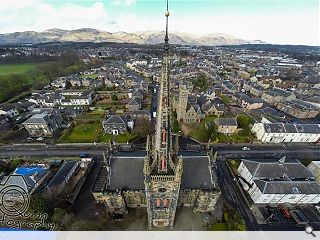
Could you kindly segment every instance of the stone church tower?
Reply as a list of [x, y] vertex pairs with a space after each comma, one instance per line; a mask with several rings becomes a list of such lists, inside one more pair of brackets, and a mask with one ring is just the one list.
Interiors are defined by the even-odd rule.
[[145, 179], [144, 181], [147, 201], [148, 223], [149, 227], [169, 227], [173, 226], [176, 212], [183, 169], [183, 161], [182, 156], [177, 157], [177, 150], [174, 146], [172, 137], [171, 120], [170, 82], [169, 77], [169, 49], [168, 26], [168, 18], [170, 14], [168, 10], [168, 0], [167, 3], [167, 10], [165, 14], [166, 18], [166, 31], [161, 76], [159, 97], [157, 109], [157, 115], [156, 132], [153, 143], [151, 145], [148, 139], [147, 148], [148, 152], [144, 162], [144, 173]]
[[189, 92], [186, 86], [182, 84], [180, 84], [179, 87], [179, 93], [177, 109], [177, 119], [179, 122], [183, 122], [186, 117], [187, 106], [188, 100], [188, 94]]

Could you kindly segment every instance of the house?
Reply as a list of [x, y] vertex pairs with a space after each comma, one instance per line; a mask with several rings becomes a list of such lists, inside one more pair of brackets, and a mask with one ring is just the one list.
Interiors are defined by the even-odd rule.
[[0, 115], [4, 115], [10, 118], [12, 118], [18, 115], [19, 115], [18, 108], [17, 110], [17, 105], [15, 104], [8, 103], [6, 104], [1, 104], [0, 107]]
[[251, 131], [256, 134], [256, 136], [259, 141], [272, 143], [289, 142], [308, 142], [313, 143], [319, 141], [320, 137], [320, 124], [302, 124], [280, 123], [255, 123], [253, 126]]
[[263, 107], [263, 101], [259, 98], [252, 98], [247, 95], [243, 93], [238, 93], [240, 94], [235, 94], [234, 97], [238, 103], [241, 107], [249, 110], [253, 110], [258, 109]]
[[[116, 135], [125, 133], [128, 129], [128, 122], [126, 118], [122, 116], [116, 115], [109, 115], [111, 116], [107, 116], [105, 120], [102, 123], [103, 128], [106, 133]], [[132, 122], [131, 120], [130, 122]]]
[[264, 160], [262, 161], [242, 160], [237, 170], [240, 176], [240, 182], [255, 204], [316, 204], [320, 202], [320, 184], [314, 180], [314, 176], [311, 171], [297, 160], [287, 162], [284, 157], [277, 162]]
[[263, 93], [261, 97], [262, 100], [270, 104], [271, 105], [276, 105], [280, 102], [288, 100], [293, 100], [297, 97], [292, 93], [284, 90], [274, 88], [274, 89]]
[[41, 112], [43, 113], [36, 114], [32, 116], [24, 122], [22, 124], [31, 136], [36, 137], [52, 137], [55, 132], [61, 128], [62, 128], [62, 123], [63, 123], [61, 115], [57, 112]]
[[320, 161], [311, 161], [311, 163], [307, 166], [310, 171], [312, 172], [315, 177], [315, 179], [319, 184], [320, 182]]
[[145, 119], [149, 121], [151, 120], [151, 116], [149, 111], [145, 110], [135, 110], [130, 112], [130, 117], [131, 115], [132, 119], [136, 120], [137, 119], [141, 119], [141, 118]]
[[209, 100], [201, 106], [201, 110], [206, 114], [204, 115], [215, 115], [220, 117], [221, 116], [224, 114], [224, 109], [225, 107], [223, 103], [216, 103], [213, 101]]
[[21, 189], [22, 189], [27, 193], [30, 195], [36, 190], [37, 190], [41, 183], [45, 180], [49, 173], [49, 169], [48, 167], [43, 165], [34, 164], [32, 165], [26, 166], [22, 166], [15, 169], [13, 173], [8, 176], [4, 177], [0, 185], [0, 193], [3, 188], [10, 186], [16, 186]]
[[265, 90], [263, 87], [255, 83], [249, 82], [246, 81], [243, 85], [243, 89], [247, 92], [250, 92], [250, 94], [257, 97], [261, 97], [262, 95]]
[[142, 100], [139, 98], [132, 98], [127, 105], [127, 106], [128, 111], [133, 111], [140, 110], [142, 105]]
[[24, 101], [22, 102], [18, 102], [18, 105], [17, 106], [21, 109], [26, 112], [30, 112], [31, 111], [36, 107], [37, 107], [37, 104], [33, 102], [28, 101]]
[[276, 108], [285, 113], [295, 117], [298, 118], [304, 119], [309, 118], [315, 118], [318, 114], [317, 107], [312, 104], [299, 99], [294, 99], [296, 100], [290, 100], [278, 103], [276, 106]]
[[238, 125], [236, 119], [232, 118], [219, 118], [215, 120], [215, 123], [217, 126], [218, 127], [217, 132], [225, 134], [234, 134], [236, 133], [238, 129]]

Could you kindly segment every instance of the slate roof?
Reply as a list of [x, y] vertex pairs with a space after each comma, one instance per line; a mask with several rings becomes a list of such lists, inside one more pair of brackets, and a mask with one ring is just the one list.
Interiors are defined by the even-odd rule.
[[286, 133], [284, 132], [291, 133], [305, 133], [316, 134], [320, 134], [320, 125], [318, 124], [294, 124], [286, 123], [288, 124], [278, 123], [266, 123], [263, 125], [266, 132], [269, 133]]
[[121, 116], [117, 115], [112, 115], [108, 117], [107, 118], [104, 122], [104, 124], [126, 124], [124, 120]]
[[310, 170], [303, 165], [297, 160], [293, 161], [286, 161], [282, 164], [279, 164], [279, 162], [264, 162], [260, 161], [246, 160], [242, 160], [243, 164], [247, 167], [254, 179], [283, 179], [284, 175], [292, 179], [310, 179], [314, 178], [314, 177]]
[[320, 194], [320, 184], [314, 181], [285, 181], [287, 182], [279, 181], [272, 181], [254, 180], [255, 183], [258, 187], [262, 193], [267, 194]]
[[263, 100], [259, 98], [252, 98], [245, 94], [241, 93], [240, 94], [236, 94], [236, 97], [239, 99], [251, 104], [258, 103], [263, 103]]
[[36, 114], [31, 117], [24, 122], [23, 124], [45, 124], [49, 122], [49, 117], [47, 113], [42, 113], [40, 114]]
[[47, 186], [46, 185], [46, 189], [49, 189], [61, 184], [65, 180], [67, 176], [70, 172], [71, 170], [77, 162], [77, 161], [73, 160], [75, 161], [64, 161], [63, 165], [61, 166], [59, 170], [51, 180]]
[[232, 118], [219, 118], [215, 120], [216, 125], [221, 126], [238, 126], [236, 119]]
[[[107, 190], [127, 189], [134, 190], [145, 190], [143, 168], [144, 164], [144, 158], [146, 155], [146, 151], [136, 151], [134, 152], [120, 152], [110, 157], [110, 166], [111, 172], [109, 182], [107, 186]], [[181, 186], [182, 189], [213, 189], [212, 176], [209, 164], [209, 157], [203, 153], [188, 151], [182, 151], [177, 154], [183, 156], [183, 170]]]

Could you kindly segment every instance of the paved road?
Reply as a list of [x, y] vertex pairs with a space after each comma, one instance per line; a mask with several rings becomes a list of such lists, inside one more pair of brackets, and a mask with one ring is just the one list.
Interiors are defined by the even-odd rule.
[[247, 204], [238, 187], [234, 183], [233, 178], [228, 168], [224, 159], [218, 159], [216, 167], [217, 167], [218, 184], [219, 184], [221, 190], [225, 200], [228, 204], [238, 211], [243, 218], [246, 223], [247, 230], [252, 231], [257, 231], [261, 230], [261, 229], [255, 218], [252, 213]]
[[[218, 156], [220, 157], [238, 159], [244, 158], [253, 159], [260, 159], [262, 160], [266, 158], [278, 159], [281, 157], [286, 156], [289, 158], [295, 158], [315, 160], [320, 159], [320, 145], [295, 145], [291, 146], [263, 145], [249, 145], [221, 144], [219, 145], [213, 145], [213, 148], [218, 151]], [[21, 156], [55, 157], [64, 156], [78, 156], [80, 152], [85, 152], [94, 156], [101, 156], [102, 152], [106, 150], [106, 146], [99, 145], [95, 146], [91, 145], [85, 146], [72, 145], [68, 146], [48, 145], [0, 145], [0, 157]], [[249, 151], [243, 151], [242, 146], [249, 146], [251, 150]]]

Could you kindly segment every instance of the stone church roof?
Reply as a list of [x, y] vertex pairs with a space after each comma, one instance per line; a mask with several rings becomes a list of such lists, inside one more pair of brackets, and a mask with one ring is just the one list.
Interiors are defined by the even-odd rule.
[[[146, 155], [146, 151], [136, 151], [134, 152], [120, 152], [110, 157], [110, 166], [111, 172], [109, 182], [106, 189], [109, 190], [145, 190], [143, 168], [144, 164], [144, 158]], [[183, 171], [181, 183], [181, 189], [212, 189], [214, 186], [212, 180], [213, 177], [209, 165], [209, 156], [200, 152], [188, 151], [181, 151], [178, 155], [183, 155]]]

